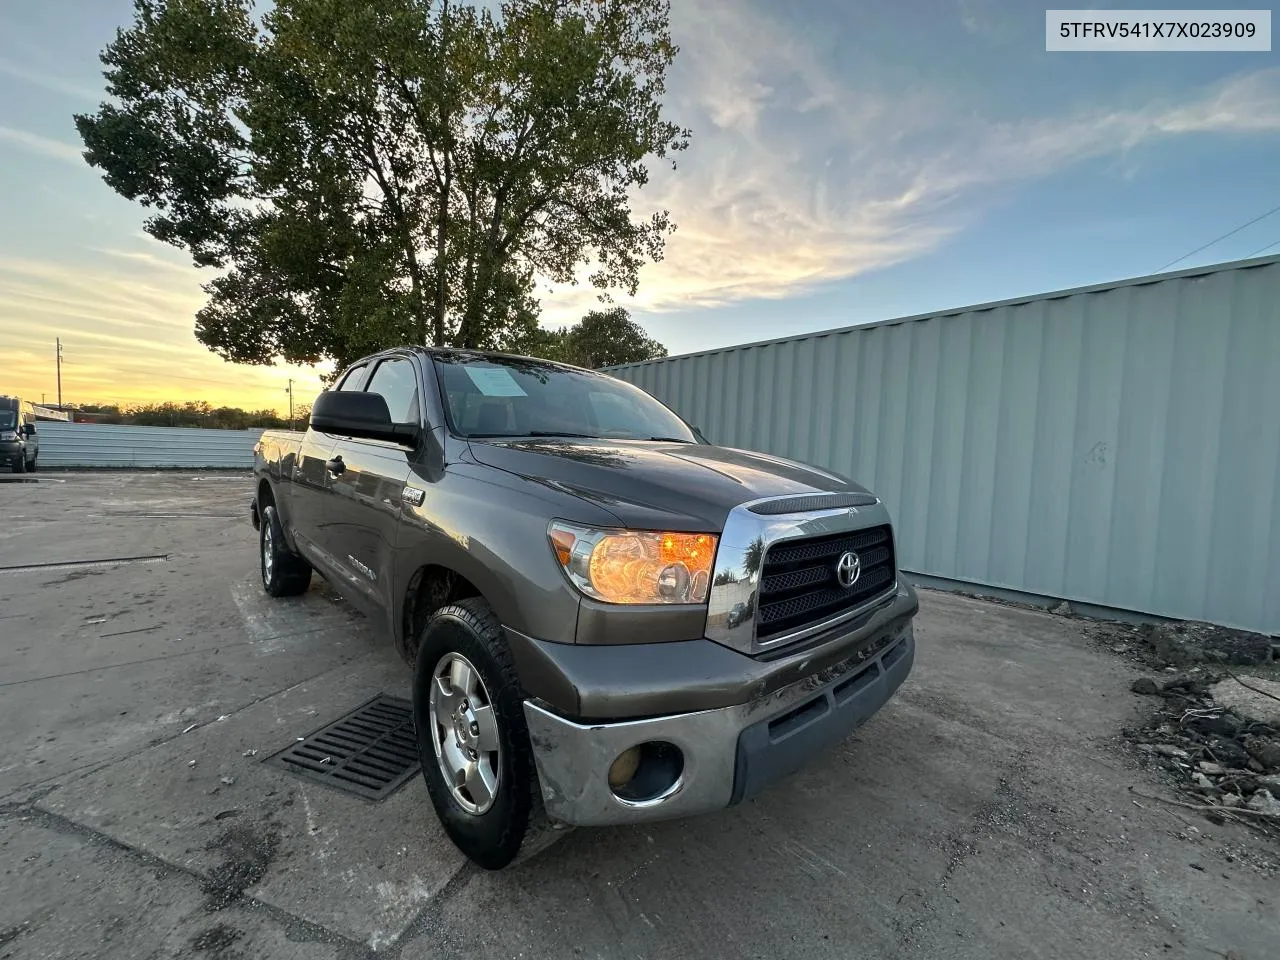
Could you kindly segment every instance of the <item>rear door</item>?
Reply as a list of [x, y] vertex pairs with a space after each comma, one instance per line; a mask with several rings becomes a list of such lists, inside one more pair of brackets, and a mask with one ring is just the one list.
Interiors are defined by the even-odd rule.
[[[340, 473], [331, 474], [331, 495], [326, 498], [326, 537], [351, 593], [360, 595], [369, 609], [386, 610], [390, 604], [392, 565], [401, 511], [403, 489], [410, 475], [412, 450], [390, 442], [340, 437], [331, 456], [340, 462]], [[410, 355], [394, 354], [375, 359], [365, 390], [383, 395], [394, 422], [423, 425], [421, 393], [417, 364]]]
[[[332, 434], [320, 433], [308, 428], [291, 468], [287, 521], [296, 543], [304, 554], [330, 572], [338, 572], [337, 559], [330, 553], [325, 528], [327, 520], [327, 501], [333, 479], [327, 467], [339, 439]], [[367, 378], [369, 363], [360, 363], [347, 370], [332, 390], [360, 390]]]

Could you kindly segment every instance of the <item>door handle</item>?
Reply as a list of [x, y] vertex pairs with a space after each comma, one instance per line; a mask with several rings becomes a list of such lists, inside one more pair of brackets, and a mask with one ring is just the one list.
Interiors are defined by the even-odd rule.
[[341, 474], [345, 471], [345, 463], [339, 454], [326, 462], [326, 468], [329, 474], [333, 476], [337, 476]]

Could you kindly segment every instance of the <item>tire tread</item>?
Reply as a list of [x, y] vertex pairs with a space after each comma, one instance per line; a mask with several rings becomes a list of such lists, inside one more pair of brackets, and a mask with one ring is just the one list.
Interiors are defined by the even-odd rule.
[[272, 581], [269, 585], [264, 580], [263, 587], [270, 596], [278, 598], [301, 595], [309, 588], [313, 569], [306, 559], [288, 550], [285, 544], [277, 510], [273, 503], [260, 505], [259, 560], [261, 565], [261, 541], [266, 524], [272, 524], [275, 558]]
[[[491, 816], [501, 812], [495, 808], [478, 818], [459, 809], [441, 782], [436, 784], [439, 773], [432, 743], [421, 730], [418, 735], [423, 771], [432, 800], [444, 828], [454, 842], [468, 857], [485, 869], [502, 869], [518, 857], [532, 821], [542, 808], [533, 752], [523, 714], [523, 688], [500, 623], [483, 597], [467, 597], [436, 610], [426, 622], [419, 638], [414, 690], [415, 700], [427, 694], [421, 687], [424, 676], [428, 681], [439, 658], [452, 647], [432, 643], [432, 628], [450, 620], [464, 628], [484, 653], [487, 663], [477, 663], [472, 651], [458, 649], [482, 672], [497, 672], [496, 678], [483, 678], [503, 724], [502, 745], [512, 777], [507, 789], [513, 790], [509, 816]], [[491, 819], [494, 826], [489, 837], [477, 838], [477, 822]]]

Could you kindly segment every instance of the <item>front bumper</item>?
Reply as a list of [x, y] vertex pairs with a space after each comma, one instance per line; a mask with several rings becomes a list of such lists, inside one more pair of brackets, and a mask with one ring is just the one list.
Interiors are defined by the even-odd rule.
[[[889, 700], [911, 671], [915, 648], [910, 616], [888, 623], [852, 656], [753, 700], [720, 708], [620, 722], [573, 721], [526, 700], [525, 711], [547, 814], [554, 819], [574, 825], [606, 825], [674, 818], [717, 810], [752, 796], [769, 784], [799, 769], [815, 754], [841, 741]], [[674, 784], [649, 801], [622, 800], [608, 785], [608, 769], [617, 756], [630, 747], [653, 741], [675, 745], [683, 756], [683, 769]]]
[[25, 457], [25, 449], [21, 441], [0, 441], [0, 463], [7, 464], [12, 464], [17, 463], [20, 459]]

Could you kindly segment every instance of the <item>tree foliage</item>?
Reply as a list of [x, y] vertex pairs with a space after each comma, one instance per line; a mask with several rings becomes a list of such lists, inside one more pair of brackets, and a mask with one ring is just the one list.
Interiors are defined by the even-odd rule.
[[530, 332], [518, 346], [521, 351], [529, 354], [593, 369], [620, 364], [631, 363], [668, 356], [665, 346], [647, 335], [622, 306], [588, 312], [580, 322], [570, 327], [550, 330], [540, 328]]
[[585, 269], [604, 297], [613, 288], [635, 293], [640, 265], [662, 255], [665, 237], [674, 227], [665, 210], [643, 219], [632, 214], [632, 195], [647, 182], [650, 158], [671, 159], [688, 145], [688, 133], [663, 116], [665, 74], [676, 52], [668, 29], [668, 0], [507, 0], [499, 10], [430, 0], [282, 0], [257, 17], [249, 0], [135, 0], [135, 19], [101, 53], [111, 102], [75, 119], [91, 162], [115, 191], [155, 211], [145, 227], [153, 236], [187, 250], [197, 265], [215, 270], [196, 324], [197, 338], [226, 359], [247, 363], [346, 361], [402, 341], [509, 349], [537, 331], [536, 279], [569, 283]]

